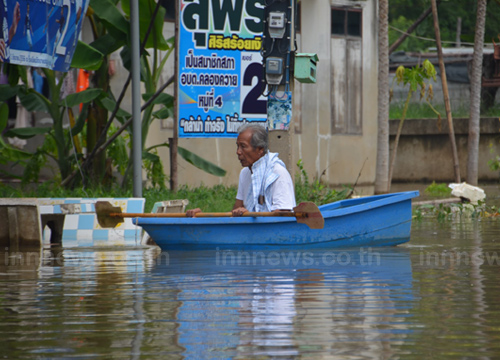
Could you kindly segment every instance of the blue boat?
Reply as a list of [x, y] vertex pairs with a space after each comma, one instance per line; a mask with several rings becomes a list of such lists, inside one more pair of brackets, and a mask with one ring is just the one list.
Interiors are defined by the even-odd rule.
[[411, 199], [420, 195], [418, 191], [403, 192], [349, 199], [319, 206], [325, 224], [323, 229], [311, 229], [305, 224], [297, 223], [296, 218], [271, 217], [166, 218], [140, 217], [133, 219], [134, 223], [142, 227], [162, 250], [185, 249], [208, 249], [241, 247], [247, 249], [252, 247], [265, 248], [300, 248], [323, 247], [332, 248], [378, 246], [393, 246], [409, 241], [412, 217]]

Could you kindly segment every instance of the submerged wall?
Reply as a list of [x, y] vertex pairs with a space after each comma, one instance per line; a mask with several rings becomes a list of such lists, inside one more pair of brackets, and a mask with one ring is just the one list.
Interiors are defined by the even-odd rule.
[[[408, 119], [404, 123], [399, 143], [393, 177], [393, 181], [402, 181], [406, 182], [417, 181], [455, 182], [452, 147], [448, 133], [448, 126], [446, 118], [442, 118], [440, 126], [436, 119]], [[494, 181], [500, 179], [500, 173], [489, 170], [488, 161], [500, 155], [500, 122], [498, 118], [482, 118], [480, 124], [480, 134], [479, 153], [478, 176], [480, 181]], [[468, 130], [468, 119], [454, 119], [453, 124], [459, 160], [462, 181], [466, 181]], [[399, 120], [390, 120], [390, 148], [392, 153]]]

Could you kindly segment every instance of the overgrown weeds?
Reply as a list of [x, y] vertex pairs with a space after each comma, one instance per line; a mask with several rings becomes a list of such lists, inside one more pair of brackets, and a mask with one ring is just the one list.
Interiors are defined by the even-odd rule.
[[[480, 201], [476, 204], [465, 202], [463, 202], [458, 197], [455, 203], [426, 204], [418, 206], [413, 209], [413, 218], [417, 220], [421, 220], [425, 218], [434, 218], [440, 221], [450, 221], [474, 219], [485, 217], [495, 217], [500, 216], [500, 213], [498, 208], [494, 206], [488, 206], [484, 201]], [[438, 199], [451, 195], [451, 190], [446, 183], [436, 183], [434, 182], [423, 191], [430, 197]]]
[[340, 200], [346, 199], [352, 192], [352, 188], [345, 186], [342, 190], [338, 191], [329, 187], [321, 182], [320, 179], [316, 179], [311, 182], [307, 173], [304, 168], [302, 160], [299, 160], [297, 164], [300, 172], [296, 175], [295, 190], [297, 203], [304, 201], [310, 201], [315, 203], [318, 205], [329, 203]]
[[421, 205], [417, 207], [413, 210], [413, 217], [418, 220], [422, 220], [424, 218], [435, 218], [439, 221], [475, 219], [486, 216], [489, 216], [491, 209], [488, 211], [484, 203], [480, 202], [476, 205], [469, 203], [460, 203], [455, 203], [432, 205], [431, 204]]

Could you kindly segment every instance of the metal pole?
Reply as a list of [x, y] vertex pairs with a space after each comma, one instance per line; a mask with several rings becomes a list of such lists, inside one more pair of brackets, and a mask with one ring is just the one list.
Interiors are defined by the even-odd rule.
[[175, 2], [175, 59], [174, 63], [175, 68], [174, 72], [175, 74], [174, 99], [174, 114], [173, 131], [172, 138], [169, 138], [170, 164], [170, 190], [176, 192], [178, 185], [178, 164], [177, 160], [178, 148], [178, 90], [179, 66], [178, 61], [179, 47], [176, 45], [179, 44], [180, 31], [179, 33], [180, 16], [179, 1], [177, 0]]
[[140, 42], [139, 19], [139, 11], [138, 0], [130, 0], [130, 16], [131, 38], [131, 56], [132, 92], [132, 114], [133, 122], [132, 126], [133, 134], [132, 152], [133, 160], [133, 197], [142, 197], [142, 140], [141, 117], [140, 73]]

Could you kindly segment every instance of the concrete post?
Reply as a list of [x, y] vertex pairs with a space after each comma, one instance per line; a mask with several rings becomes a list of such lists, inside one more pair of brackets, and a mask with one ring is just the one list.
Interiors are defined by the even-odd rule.
[[7, 248], [11, 251], [17, 251], [22, 248], [31, 248], [33, 247], [40, 248], [42, 244], [40, 220], [40, 216], [36, 199], [0, 199], [0, 219], [2, 219], [0, 223], [0, 248]]
[[293, 157], [293, 144], [294, 130], [293, 126], [290, 126], [289, 130], [269, 130], [269, 148], [271, 152], [275, 152], [279, 153], [279, 157], [285, 164], [287, 169], [292, 177], [293, 182], [294, 181], [295, 171], [295, 165]]

